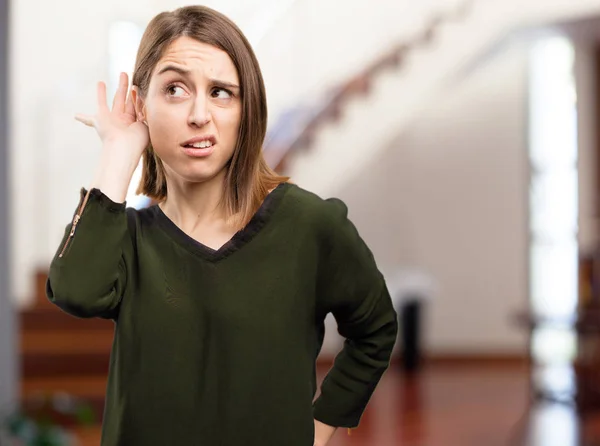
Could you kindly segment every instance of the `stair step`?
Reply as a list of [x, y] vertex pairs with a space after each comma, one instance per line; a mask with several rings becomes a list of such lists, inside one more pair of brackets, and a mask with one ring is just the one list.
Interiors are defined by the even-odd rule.
[[67, 314], [57, 307], [53, 305], [47, 306], [40, 306], [28, 309], [22, 310], [20, 317], [20, 326], [22, 331], [37, 330], [57, 330], [68, 329], [85, 330], [112, 329], [114, 326], [114, 322], [109, 320], [97, 318], [80, 318]]
[[86, 398], [104, 398], [106, 389], [107, 375], [96, 375], [98, 376], [76, 377], [56, 377], [48, 378], [26, 379], [21, 382], [21, 393], [22, 397], [27, 399], [41, 393], [64, 392], [71, 395]]
[[21, 355], [36, 354], [94, 354], [108, 354], [111, 349], [113, 338], [113, 327], [109, 329], [86, 330], [82, 331], [77, 330], [59, 331], [31, 331], [21, 332]]
[[75, 354], [69, 353], [26, 353], [21, 356], [21, 377], [24, 379], [62, 376], [67, 377], [77, 376], [104, 375], [108, 373], [110, 358], [109, 352], [102, 352], [100, 353], [79, 353]]
[[48, 272], [45, 270], [38, 270], [35, 275], [35, 302], [36, 306], [48, 307], [52, 305], [52, 304], [46, 296], [46, 283], [48, 276]]

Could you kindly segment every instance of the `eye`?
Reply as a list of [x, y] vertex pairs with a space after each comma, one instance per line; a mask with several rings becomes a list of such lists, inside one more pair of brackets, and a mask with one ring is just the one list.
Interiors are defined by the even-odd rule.
[[[213, 89], [211, 94], [216, 98], [221, 99], [229, 99], [233, 97], [233, 96], [232, 92], [224, 88], [218, 87]], [[216, 97], [215, 95], [216, 92]], [[221, 93], [220, 95], [218, 94]]]
[[175, 84], [171, 84], [166, 87], [165, 88], [165, 92], [168, 96], [173, 97], [181, 97], [181, 93], [180, 95], [175, 94], [171, 94], [172, 92], [176, 92], [179, 90], [180, 92], [184, 92], [183, 88]]

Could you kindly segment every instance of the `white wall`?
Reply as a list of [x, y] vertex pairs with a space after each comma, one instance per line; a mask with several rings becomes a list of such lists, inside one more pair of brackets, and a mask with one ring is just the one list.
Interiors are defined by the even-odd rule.
[[388, 0], [375, 6], [368, 0], [344, 0], [342, 8], [339, 0], [286, 0], [290, 5], [287, 13], [274, 23], [257, 47], [257, 54], [262, 65], [267, 91], [276, 93], [270, 97], [269, 106], [274, 117], [288, 107], [319, 102], [328, 91], [354, 74], [363, 71], [366, 65], [390, 49], [390, 45], [408, 41], [421, 33], [434, 13], [453, 10], [461, 0], [422, 0], [418, 2], [403, 0]]
[[350, 206], [350, 215], [373, 250], [381, 267], [395, 264], [403, 267], [423, 269], [431, 274], [437, 283], [437, 292], [428, 310], [426, 340], [429, 350], [436, 353], [505, 353], [522, 352], [525, 347], [525, 332], [511, 323], [511, 316], [527, 307], [527, 211], [528, 167], [526, 147], [526, 50], [521, 44], [513, 44], [445, 93], [440, 95], [408, 129], [397, 136], [388, 149], [339, 194]]
[[[347, 181], [360, 173], [360, 167], [376, 156], [394, 134], [394, 129], [404, 125], [420, 112], [421, 108], [446, 88], [445, 81], [448, 77], [462, 77], [461, 71], [492, 50], [497, 43], [515, 31], [546, 26], [562, 21], [579, 19], [600, 14], [600, 0], [529, 0], [517, 3], [484, 0], [473, 2], [468, 14], [459, 21], [442, 21], [431, 42], [410, 51], [400, 70], [390, 70], [380, 75], [373, 81], [368, 95], [351, 98], [343, 107], [340, 119], [324, 121], [311, 138], [310, 150], [297, 150], [286, 159], [288, 173], [307, 188], [318, 193], [329, 194], [340, 190], [342, 181]], [[371, 146], [370, 150], [346, 150], [353, 145], [360, 147]], [[361, 131], [365, 124], [373, 131], [368, 133]]]
[[[429, 272], [437, 283], [437, 294], [428, 315], [426, 337], [430, 351], [435, 353], [466, 354], [523, 353], [526, 341], [524, 329], [514, 323], [514, 315], [528, 307], [528, 209], [527, 112], [527, 41], [510, 43], [453, 88], [449, 85], [406, 131], [400, 133], [384, 153], [371, 163], [359, 168], [361, 173], [335, 194], [343, 197], [350, 206], [350, 213], [384, 269], [389, 270], [392, 265]], [[596, 188], [596, 102], [594, 36], [578, 35], [576, 39], [575, 75], [578, 89], [579, 199], [579, 246], [582, 252], [589, 252], [597, 248], [598, 210]], [[328, 343], [331, 352], [341, 342], [330, 319]], [[389, 102], [403, 103], [403, 96], [398, 96]], [[369, 125], [356, 130], [368, 134]]]

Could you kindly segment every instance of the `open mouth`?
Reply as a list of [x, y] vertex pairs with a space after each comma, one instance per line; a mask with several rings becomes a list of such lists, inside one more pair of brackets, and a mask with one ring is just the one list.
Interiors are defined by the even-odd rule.
[[182, 146], [184, 153], [188, 156], [198, 158], [207, 157], [213, 153], [215, 146], [212, 142], [206, 142], [201, 143], [187, 144]]
[[190, 148], [199, 149], [206, 149], [211, 147], [214, 145], [212, 141], [207, 140], [201, 142], [190, 144], [186, 144], [182, 147]]
[[205, 135], [200, 135], [190, 139], [182, 144], [181, 145], [185, 154], [191, 157], [207, 157], [212, 153], [217, 142], [214, 135], [207, 134]]

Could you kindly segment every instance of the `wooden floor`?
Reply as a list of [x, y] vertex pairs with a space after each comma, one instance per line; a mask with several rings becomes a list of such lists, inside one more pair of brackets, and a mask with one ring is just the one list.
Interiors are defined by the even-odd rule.
[[[407, 376], [395, 365], [385, 374], [366, 411], [359, 427], [348, 434], [345, 429], [339, 429], [328, 446], [600, 446], [600, 417], [579, 423], [571, 407], [563, 404], [531, 404], [529, 393], [529, 375], [525, 366], [516, 364], [493, 365], [479, 364], [438, 364], [425, 366], [418, 374]], [[80, 446], [99, 446], [99, 428], [95, 427], [82, 432], [85, 439]], [[318, 370], [320, 381], [328, 369], [323, 367]]]
[[426, 366], [419, 374], [407, 376], [395, 368], [388, 370], [376, 390], [359, 427], [348, 436], [346, 431], [338, 431], [329, 446], [483, 446], [508, 445], [515, 428], [526, 411], [528, 386], [527, 370], [523, 366], [449, 365]]
[[581, 446], [600, 446], [600, 416], [589, 416], [583, 421], [578, 418], [572, 406], [564, 403], [535, 401], [530, 396], [529, 373], [526, 366], [515, 364], [509, 365], [440, 364], [424, 368], [421, 372], [409, 377], [396, 368], [388, 370], [376, 391], [359, 427], [348, 436], [346, 431], [338, 431], [329, 446]]

